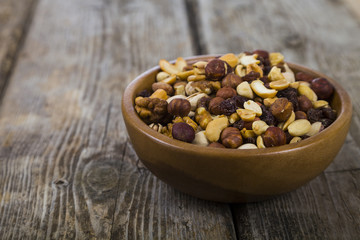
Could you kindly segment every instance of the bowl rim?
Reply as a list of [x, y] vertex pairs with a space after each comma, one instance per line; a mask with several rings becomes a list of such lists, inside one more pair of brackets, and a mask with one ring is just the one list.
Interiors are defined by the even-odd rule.
[[[257, 149], [241, 149], [219, 148], [212, 148], [205, 146], [201, 146], [173, 139], [166, 136], [153, 130], [144, 122], [141, 119], [136, 112], [134, 106], [134, 100], [136, 95], [135, 90], [142, 79], [151, 74], [160, 70], [159, 66], [152, 67], [141, 74], [131, 81], [125, 90], [122, 97], [122, 109], [123, 117], [128, 119], [127, 123], [132, 125], [148, 137], [159, 144], [164, 145], [177, 151], [184, 151], [196, 154], [202, 153], [208, 155], [219, 154], [236, 157], [246, 156], [250, 154], [265, 155], [271, 155], [278, 154], [281, 152], [291, 152], [305, 149], [313, 143], [322, 140], [324, 136], [328, 135], [345, 125], [347, 119], [351, 120], [352, 110], [352, 106], [350, 97], [340, 84], [328, 76], [319, 72], [303, 66], [289, 62], [286, 62], [292, 70], [294, 68], [299, 71], [303, 71], [313, 75], [326, 78], [333, 86], [339, 97], [340, 101], [341, 107], [336, 120], [327, 128], [315, 135], [296, 143], [288, 144], [269, 148]], [[215, 55], [200, 55], [184, 58], [188, 62], [212, 59], [221, 56], [219, 53]], [[168, 62], [174, 63], [176, 61], [174, 60]]]

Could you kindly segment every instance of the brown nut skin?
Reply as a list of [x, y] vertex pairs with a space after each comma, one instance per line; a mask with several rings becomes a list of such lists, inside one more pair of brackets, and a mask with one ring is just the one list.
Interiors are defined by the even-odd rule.
[[296, 111], [295, 114], [295, 120], [302, 119], [307, 119], [307, 114], [305, 112], [301, 111]]
[[221, 141], [224, 146], [228, 148], [236, 148], [243, 144], [243, 140], [240, 131], [240, 130], [234, 127], [228, 127], [224, 129], [221, 134]]
[[318, 97], [318, 99], [328, 99], [333, 93], [334, 89], [330, 82], [325, 78], [316, 78], [311, 81], [311, 89], [315, 92]]
[[306, 112], [310, 109], [311, 109], [313, 105], [312, 104], [311, 100], [307, 97], [304, 95], [302, 95], [298, 97], [298, 102], [299, 110], [305, 112]]
[[219, 59], [214, 59], [210, 61], [209, 61], [205, 68], [205, 74], [207, 79], [210, 80], [216, 81], [220, 80], [227, 75], [227, 74], [232, 72], [233, 70], [230, 65], [226, 63], [226, 62]]
[[156, 82], [152, 84], [152, 89], [154, 92], [159, 89], [162, 89], [166, 91], [164, 92], [166, 92], [168, 96], [172, 96], [174, 94], [174, 90], [172, 86], [170, 84], [162, 82]]
[[270, 111], [275, 118], [279, 121], [286, 121], [290, 116], [293, 110], [293, 107], [291, 102], [286, 98], [279, 98], [275, 100], [275, 101], [270, 107]]
[[270, 58], [269, 57], [269, 52], [268, 52], [264, 50], [256, 49], [258, 50], [253, 51], [253, 54], [256, 54], [264, 59]]
[[168, 104], [167, 109], [168, 111], [171, 115], [183, 117], [188, 115], [191, 109], [191, 105], [189, 101], [185, 99], [177, 98], [175, 99], [174, 99]]
[[284, 131], [278, 127], [269, 127], [262, 136], [264, 144], [267, 147], [271, 147], [285, 145], [287, 140], [286, 135]]
[[204, 107], [207, 111], [208, 109], [211, 98], [209, 97], [202, 97], [197, 103], [197, 108], [202, 107]]
[[225, 148], [225, 146], [218, 142], [213, 142], [209, 144], [208, 147], [219, 148]]
[[230, 87], [235, 89], [242, 81], [241, 77], [233, 73], [230, 73], [226, 75], [222, 80], [221, 86], [224, 87]]
[[219, 89], [216, 94], [216, 97], [220, 97], [224, 99], [227, 99], [237, 95], [237, 94], [236, 90], [230, 87], [224, 87], [220, 89]]
[[193, 128], [189, 125], [183, 122], [178, 122], [180, 123], [174, 123], [172, 129], [172, 134], [173, 138], [178, 140], [190, 143], [194, 140], [195, 136], [195, 132]]
[[298, 72], [295, 76], [296, 81], [303, 81], [308, 82], [310, 83], [314, 78], [313, 76], [303, 72]]
[[220, 107], [220, 103], [224, 101], [224, 99], [220, 97], [216, 97], [212, 99], [211, 99], [209, 103], [209, 109], [210, 113], [214, 114], [215, 115], [221, 115], [222, 113], [222, 111]]

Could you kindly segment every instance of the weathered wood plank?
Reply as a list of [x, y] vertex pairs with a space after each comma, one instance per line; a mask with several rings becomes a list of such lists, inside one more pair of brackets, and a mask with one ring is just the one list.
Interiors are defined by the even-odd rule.
[[31, 21], [33, 12], [36, 4], [36, 0], [21, 0], [17, 1], [7, 0], [1, 0], [0, 3], [0, 71], [0, 101], [2, 95], [5, 90], [6, 84], [9, 77], [16, 61], [16, 56], [19, 48], [23, 40]]
[[176, 191], [161, 182], [145, 169], [138, 169], [137, 159], [127, 142], [126, 131], [121, 115], [120, 100], [126, 85], [137, 75], [149, 67], [157, 64], [158, 59], [193, 55], [184, 2], [159, 0], [145, 1], [104, 1], [96, 0], [84, 1], [40, 0], [32, 26], [5, 95], [0, 115], [0, 236], [4, 239], [16, 238], [21, 239], [47, 238], [52, 239], [104, 239], [165, 238], [169, 239], [190, 238], [212, 239], [223, 237], [234, 239], [235, 235], [229, 206], [198, 200]]

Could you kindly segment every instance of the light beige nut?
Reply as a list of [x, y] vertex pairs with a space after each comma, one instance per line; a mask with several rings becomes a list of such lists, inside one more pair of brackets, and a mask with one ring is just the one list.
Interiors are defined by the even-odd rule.
[[256, 72], [258, 72], [260, 75], [260, 77], [263, 77], [263, 71], [258, 64], [254, 63], [250, 64], [249, 63], [246, 67], [246, 74], [248, 74], [253, 71]]
[[205, 68], [207, 64], [207, 62], [205, 61], [199, 61], [193, 64], [193, 68], [204, 69], [205, 69]]
[[269, 127], [267, 123], [261, 120], [257, 120], [252, 123], [252, 129], [256, 135], [260, 135], [264, 133], [267, 129]]
[[290, 83], [289, 87], [296, 89], [298, 89], [298, 88], [300, 84], [300, 83], [296, 81], [297, 82], [294, 82]]
[[188, 82], [197, 81], [201, 81], [206, 79], [206, 76], [204, 75], [198, 75], [194, 74], [196, 75], [190, 75], [187, 79]]
[[277, 95], [277, 90], [273, 89], [269, 89], [265, 87], [263, 82], [260, 80], [253, 80], [250, 85], [252, 90], [259, 96], [263, 98], [270, 98], [275, 97], [276, 93]]
[[190, 70], [188, 71], [183, 71], [176, 74], [176, 76], [182, 80], [187, 80], [188, 77], [195, 74], [194, 70]]
[[186, 86], [185, 87], [185, 91], [187, 95], [191, 95], [197, 92], [201, 92], [203, 93], [210, 94], [212, 93], [214, 89], [210, 81], [198, 81], [194, 82], [188, 82]]
[[323, 129], [323, 126], [321, 122], [313, 122], [315, 123], [311, 124], [311, 130], [310, 128], [309, 132], [306, 133], [307, 136], [313, 136], [318, 133]]
[[283, 74], [283, 75], [288, 82], [290, 83], [294, 83], [295, 81], [295, 75], [294, 73], [286, 63], [285, 62], [284, 67], [286, 71]]
[[258, 148], [255, 144], [249, 143], [245, 144], [244, 144], [237, 148], [240, 149], [257, 149]]
[[194, 74], [197, 75], [205, 75], [205, 69], [194, 68]]
[[280, 53], [278, 52], [274, 52], [269, 54], [269, 59], [272, 66], [274, 66], [284, 62], [284, 56]]
[[170, 74], [166, 72], [160, 71], [162, 72], [159, 72], [156, 76], [156, 80], [159, 82], [164, 80], [169, 77], [170, 77]]
[[276, 97], [272, 97], [274, 98], [266, 98], [263, 100], [263, 104], [267, 107], [269, 107], [277, 100], [275, 99], [279, 99]]
[[205, 131], [206, 138], [211, 142], [216, 142], [218, 141], [220, 137], [221, 131], [227, 127], [229, 123], [228, 122], [228, 118], [226, 117], [219, 117], [208, 123], [208, 124]]
[[256, 137], [256, 135], [254, 131], [253, 130], [249, 130], [245, 128], [243, 128], [240, 132], [243, 138], [252, 138]]
[[246, 74], [246, 67], [240, 64], [236, 66], [235, 70], [235, 74], [239, 76], [240, 77], [244, 77]]
[[266, 145], [265, 147], [264, 142], [262, 136], [258, 136], [256, 140], [257, 147], [260, 149], [261, 148], [266, 148]]
[[254, 55], [242, 55], [239, 60], [240, 62], [243, 66], [247, 66], [247, 65], [255, 63], [255, 64], [259, 64], [261, 62], [255, 58], [257, 58], [257, 54], [252, 54]]
[[233, 53], [230, 53], [226, 54], [220, 57], [220, 59], [226, 62], [233, 68], [237, 65], [238, 61], [238, 59]]
[[241, 83], [236, 87], [237, 94], [244, 97], [251, 99], [255, 98], [254, 97], [254, 94], [251, 88], [249, 83], [246, 81], [245, 81]]
[[293, 122], [294, 122], [296, 117], [294, 112], [293, 110], [289, 118], [286, 120], [281, 128], [282, 128], [282, 130], [286, 131], [289, 125]]
[[159, 82], [161, 82], [166, 83], [171, 85], [175, 83], [176, 79], [176, 76], [177, 75], [174, 74], [170, 75], [170, 76], [166, 78]]
[[157, 89], [150, 97], [151, 98], [157, 98], [165, 100], [169, 99], [168, 98], [168, 96], [165, 90], [161, 89]]
[[236, 111], [238, 115], [239, 115], [242, 120], [247, 121], [253, 121], [255, 119], [256, 115], [256, 114], [253, 110], [245, 109], [237, 109]]
[[177, 99], [181, 99], [179, 98], [184, 99], [185, 99], [187, 98], [183, 95], [175, 95], [171, 97], [170, 97], [167, 99], [166, 100], [169, 104], [172, 100]]
[[170, 63], [166, 60], [165, 59], [161, 59], [160, 61], [159, 59], [159, 65], [162, 71], [166, 72], [170, 74], [178, 74], [176, 73], [180, 72], [176, 66]]
[[313, 106], [315, 109], [325, 107], [329, 107], [329, 103], [327, 101], [323, 100], [319, 100], [314, 102], [313, 101]]
[[290, 140], [289, 144], [300, 142], [302, 140], [301, 137], [294, 137]]
[[309, 87], [312, 85], [308, 82], [304, 81], [296, 81], [300, 84], [298, 85], [304, 85]]
[[310, 101], [314, 103], [315, 102], [318, 100], [316, 93], [309, 87], [305, 85], [300, 84], [300, 85], [297, 90], [300, 95], [303, 95], [307, 97]]
[[262, 115], [262, 110], [259, 104], [258, 104], [252, 100], [249, 100], [244, 103], [244, 108], [248, 110], [253, 110], [251, 111], [255, 112], [256, 116], [258, 116], [258, 117]]
[[191, 105], [191, 110], [194, 111], [196, 110], [197, 104], [199, 100], [203, 97], [208, 97], [208, 95], [204, 93], [196, 92], [198, 93], [195, 93], [187, 97], [186, 99], [189, 100], [189, 101]]
[[175, 66], [179, 72], [182, 72], [184, 68], [185, 67], [187, 66], [187, 62], [181, 57], [179, 57], [176, 59]]
[[174, 90], [172, 86], [169, 84], [162, 82], [154, 82], [152, 85], [152, 90], [155, 91], [158, 89], [162, 89], [165, 90], [168, 96], [172, 96], [174, 94]]
[[228, 118], [230, 124], [232, 124], [239, 120], [240, 120], [240, 119], [239, 115], [235, 112], [236, 113], [231, 114]]
[[175, 92], [175, 96], [177, 95], [181, 95], [185, 96], [186, 94], [185, 87], [187, 84], [187, 82], [183, 81], [179, 82], [178, 82], [173, 85]]
[[288, 132], [293, 136], [302, 136], [309, 132], [311, 128], [311, 124], [308, 120], [304, 119], [298, 119], [291, 123], [288, 127]]
[[208, 139], [206, 137], [204, 129], [203, 131], [199, 131], [199, 132], [195, 134], [195, 137], [192, 143], [196, 145], [203, 146], [207, 146], [209, 143]]
[[198, 107], [195, 112], [195, 119], [199, 124], [202, 129], [206, 129], [207, 126], [209, 122], [211, 122], [213, 119], [210, 113], [203, 107]]
[[273, 81], [269, 83], [270, 88], [277, 90], [282, 90], [288, 88], [290, 84], [286, 79], [282, 79], [282, 80]]
[[281, 69], [275, 66], [273, 67], [272, 67], [268, 75], [268, 79], [271, 81], [286, 80], [282, 73], [281, 74]]

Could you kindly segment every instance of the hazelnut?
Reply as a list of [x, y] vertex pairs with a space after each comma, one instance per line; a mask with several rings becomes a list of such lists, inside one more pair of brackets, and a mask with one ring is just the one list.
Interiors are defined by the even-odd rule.
[[309, 98], [304, 95], [302, 95], [298, 97], [298, 103], [300, 112], [301, 111], [306, 112], [311, 108], [312, 108], [312, 104], [313, 105]]
[[224, 146], [228, 148], [237, 148], [242, 144], [243, 140], [240, 132], [237, 128], [233, 127], [228, 127], [224, 129], [221, 134], [221, 141]]
[[296, 81], [303, 81], [311, 83], [310, 82], [315, 78], [312, 75], [302, 72], [298, 72], [295, 76]]
[[287, 144], [286, 143], [286, 137], [285, 132], [281, 129], [277, 127], [269, 127], [262, 136], [264, 144], [267, 147], [279, 146]]
[[279, 121], [286, 121], [290, 116], [293, 110], [293, 107], [291, 102], [286, 98], [277, 98], [274, 103], [270, 106], [270, 110], [273, 116]]
[[177, 122], [179, 123], [174, 123], [172, 129], [172, 134], [173, 138], [178, 140], [190, 143], [194, 140], [195, 136], [195, 132], [193, 128], [189, 125], [183, 122]]
[[224, 87], [220, 89], [219, 89], [216, 94], [216, 97], [221, 97], [219, 98], [227, 99], [237, 95], [237, 94], [236, 90], [230, 87]]
[[210, 113], [215, 114], [213, 115], [218, 115], [222, 114], [221, 108], [220, 107], [220, 103], [225, 100], [224, 99], [220, 97], [216, 97], [212, 99], [211, 99], [209, 103], [209, 109]]
[[191, 105], [189, 101], [185, 99], [179, 98], [175, 98], [177, 99], [174, 99], [168, 104], [167, 109], [168, 111], [171, 115], [183, 117], [188, 115], [191, 109]]
[[210, 80], [220, 80], [229, 73], [233, 71], [232, 70], [231, 66], [226, 63], [226, 62], [219, 59], [214, 59], [210, 61], [209, 61], [205, 68], [205, 73], [206, 77]]
[[209, 144], [208, 147], [219, 148], [225, 148], [225, 146], [218, 142], [213, 142]]
[[334, 90], [333, 86], [330, 83], [327, 79], [323, 78], [316, 78], [311, 81], [311, 89], [315, 92], [319, 99], [328, 99], [332, 94]]
[[253, 51], [253, 54], [256, 54], [264, 59], [270, 58], [269, 57], [269, 52], [268, 52], [264, 50], [256, 49], [258, 50]]
[[223, 87], [230, 87], [235, 89], [242, 81], [241, 77], [240, 77], [237, 75], [233, 73], [231, 73], [227, 74], [223, 79], [221, 84], [222, 86]]
[[296, 121], [298, 119], [307, 119], [307, 114], [305, 112], [301, 111], [296, 111], [295, 113], [295, 117]]
[[152, 84], [152, 89], [155, 93], [156, 90], [161, 89], [165, 90], [165, 92], [166, 92], [168, 96], [170, 96], [174, 94], [174, 90], [172, 86], [170, 84], [162, 82], [156, 82]]

